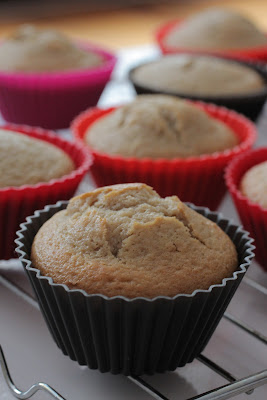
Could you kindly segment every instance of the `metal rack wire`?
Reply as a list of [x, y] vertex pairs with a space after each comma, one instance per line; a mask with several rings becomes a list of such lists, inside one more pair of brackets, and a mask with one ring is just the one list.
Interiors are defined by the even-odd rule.
[[[258, 387], [267, 384], [267, 369], [260, 371], [248, 376], [238, 379], [232, 375], [229, 371], [223, 368], [212, 360], [201, 354], [198, 358], [198, 361], [203, 364], [228, 381], [229, 383], [225, 385], [206, 392], [193, 397], [180, 400], [224, 400], [232, 398], [242, 393], [251, 394]], [[3, 351], [0, 345], [0, 363], [5, 381], [14, 396], [19, 399], [27, 399], [34, 395], [37, 391], [44, 391], [50, 394], [55, 400], [67, 400], [46, 383], [40, 382], [34, 384], [27, 390], [23, 392], [16, 387], [9, 372], [7, 363]], [[260, 332], [249, 326], [232, 315], [226, 312], [224, 318], [251, 336], [263, 343], [267, 346], [267, 338]], [[152, 396], [155, 400], [170, 400], [142, 378], [137, 376], [132, 376], [127, 378]], [[6, 278], [0, 276], [0, 282], [15, 292], [19, 292], [28, 301], [33, 304], [35, 301], [32, 297]], [[245, 284], [267, 296], [267, 289], [253, 280], [245, 277], [243, 281]]]

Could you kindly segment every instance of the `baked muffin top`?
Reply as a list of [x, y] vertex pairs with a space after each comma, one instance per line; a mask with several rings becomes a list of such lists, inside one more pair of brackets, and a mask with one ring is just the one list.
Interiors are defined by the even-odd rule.
[[209, 154], [231, 148], [238, 143], [236, 135], [224, 124], [208, 116], [205, 112], [189, 102], [173, 96], [157, 95], [138, 95], [134, 101], [114, 111], [95, 122], [88, 130], [85, 136], [85, 140], [92, 149], [109, 154], [140, 158], [183, 158], [205, 154]]
[[186, 47], [196, 49], [209, 49], [214, 50], [237, 49], [256, 47], [267, 45], [267, 41], [266, 37], [250, 20], [236, 12], [230, 10], [217, 8], [210, 8], [199, 13], [187, 19], [180, 25], [173, 29], [165, 38], [165, 43], [170, 46], [177, 47]]
[[156, 90], [181, 93], [189, 95], [208, 96], [215, 96], [247, 94], [259, 91], [266, 86], [265, 82], [259, 73], [248, 67], [232, 61], [209, 56], [191, 55], [182, 54], [180, 55], [171, 55], [163, 57], [160, 59], [140, 66], [133, 71], [132, 76], [134, 83]]
[[244, 196], [248, 197], [251, 201], [258, 204], [262, 207], [267, 209], [267, 160], [254, 166], [247, 171], [242, 178], [240, 185], [240, 190]]
[[0, 129], [0, 188], [12, 186], [33, 185], [42, 182], [47, 182], [52, 179], [56, 179], [70, 173], [75, 167], [73, 162], [69, 156], [61, 149], [45, 141], [33, 138], [23, 134]]
[[186, 206], [175, 196], [162, 198], [146, 184], [124, 184], [100, 188], [73, 198], [66, 209], [57, 213], [40, 228], [32, 244], [31, 258], [34, 267], [41, 270], [42, 274], [53, 278], [55, 283], [65, 284], [71, 289], [82, 289], [91, 294], [99, 293], [109, 297], [121, 295], [131, 298], [142, 296], [150, 298], [161, 295], [174, 296], [180, 293], [190, 294], [197, 289], [207, 289], [213, 284], [220, 284], [225, 277], [230, 277], [237, 266], [237, 253], [234, 245], [230, 239], [217, 225]]
[[59, 32], [51, 30], [44, 30], [38, 29], [33, 26], [26, 25], [21, 27], [9, 37], [4, 40], [0, 45], [0, 70], [5, 71], [32, 72], [50, 72], [90, 68], [96, 67], [103, 63], [102, 58], [97, 54], [91, 51], [86, 51], [80, 48], [67, 37], [63, 34]]

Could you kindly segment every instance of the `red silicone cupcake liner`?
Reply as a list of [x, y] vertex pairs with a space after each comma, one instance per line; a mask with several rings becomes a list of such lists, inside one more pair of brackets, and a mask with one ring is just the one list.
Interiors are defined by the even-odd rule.
[[77, 143], [73, 143], [62, 139], [51, 132], [43, 130], [39, 128], [34, 128], [9, 124], [0, 128], [3, 129], [16, 131], [31, 137], [43, 140], [57, 146], [66, 152], [72, 159], [76, 167], [74, 171], [67, 175], [59, 179], [55, 179], [45, 183], [40, 183], [36, 185], [26, 185], [18, 187], [9, 187], [0, 189], [0, 259], [9, 259], [15, 257], [14, 245], [14, 241], [19, 224], [25, 220], [27, 216], [32, 214], [36, 209], [63, 199], [67, 200], [73, 196], [81, 180], [90, 167], [92, 160], [89, 151], [84, 148]]
[[244, 228], [250, 232], [252, 237], [255, 239], [256, 251], [255, 250], [256, 259], [263, 268], [267, 271], [267, 210], [259, 205], [250, 201], [247, 197], [243, 196], [239, 189], [241, 179], [247, 170], [256, 165], [267, 160], [267, 147], [248, 152], [232, 161], [227, 168], [225, 177], [227, 186], [230, 192], [238, 212]]
[[170, 33], [172, 31], [178, 27], [184, 21], [178, 20], [173, 20], [166, 23], [159, 28], [156, 32], [156, 40], [163, 54], [174, 54], [186, 52], [189, 53], [202, 53], [214, 55], [218, 55], [228, 57], [246, 60], [254, 60], [266, 62], [267, 60], [267, 46], [261, 46], [252, 48], [238, 49], [221, 50], [215, 51], [209, 49], [207, 50], [195, 49], [184, 47], [176, 47], [170, 46], [165, 43], [165, 39]]
[[[211, 116], [227, 124], [235, 133], [240, 140], [240, 144], [231, 149], [222, 152], [185, 159], [147, 159], [127, 158], [119, 156], [113, 156], [95, 151], [91, 149], [94, 156], [94, 163], [91, 170], [96, 183], [99, 187], [118, 183], [143, 182], [151, 186], [163, 197], [170, 195], [178, 195], [182, 201], [188, 201], [198, 205], [206, 206], [214, 210], [218, 207], [226, 191], [223, 175], [224, 169], [231, 159], [236, 156], [251, 148], [256, 139], [256, 129], [253, 123], [244, 117], [232, 111], [210, 104], [206, 104], [199, 102], [193, 102], [197, 107], [201, 108]], [[110, 108], [105, 110], [94, 108], [83, 113], [75, 119], [72, 125], [72, 129], [74, 137], [85, 146], [84, 137], [87, 131], [94, 122], [112, 111], [116, 108]]]
[[74, 117], [87, 108], [96, 105], [105, 86], [109, 80], [117, 59], [110, 53], [92, 45], [83, 45], [80, 46], [89, 51], [93, 51], [103, 57], [104, 61], [103, 65], [96, 68], [58, 72], [46, 73], [38, 73], [0, 72], [0, 110], [6, 121], [19, 124], [26, 124], [32, 126], [39, 126], [50, 129], [58, 129], [67, 128]]

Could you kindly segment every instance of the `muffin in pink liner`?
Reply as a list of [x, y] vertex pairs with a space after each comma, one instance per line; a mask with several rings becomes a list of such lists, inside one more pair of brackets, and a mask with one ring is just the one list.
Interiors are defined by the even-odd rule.
[[229, 165], [226, 171], [225, 177], [226, 183], [236, 207], [243, 226], [250, 232], [255, 241], [256, 248], [255, 252], [258, 263], [267, 271], [267, 248], [266, 244], [267, 232], [267, 209], [256, 203], [255, 203], [243, 195], [240, 189], [240, 183], [245, 173], [251, 168], [267, 160], [267, 147], [265, 147], [247, 152], [233, 160]]
[[217, 50], [205, 49], [207, 50], [194, 49], [187, 47], [178, 47], [171, 46], [166, 44], [166, 37], [175, 29], [179, 28], [183, 24], [184, 20], [177, 19], [169, 21], [164, 24], [156, 31], [155, 36], [156, 41], [160, 48], [163, 54], [167, 54], [190, 53], [200, 53], [202, 52], [206, 54], [216, 55], [226, 57], [234, 58], [242, 60], [253, 60], [265, 62], [267, 61], [267, 44], [262, 46], [244, 48], [240, 49]]
[[[153, 187], [163, 197], [176, 194], [183, 201], [193, 202], [198, 205], [207, 206], [214, 210], [218, 207], [226, 191], [223, 175], [224, 169], [231, 159], [251, 148], [256, 139], [256, 129], [254, 124], [246, 118], [230, 110], [210, 104], [206, 104], [199, 102], [193, 102], [196, 106], [202, 109], [212, 117], [226, 124], [238, 136], [239, 144], [231, 149], [211, 154], [186, 158], [158, 159], [125, 157], [99, 152], [92, 148], [90, 149], [94, 156], [94, 162], [91, 171], [97, 186], [104, 186], [118, 183], [143, 182]], [[75, 139], [88, 147], [83, 140], [88, 130], [95, 122], [109, 113], [113, 112], [116, 108], [101, 109], [94, 108], [84, 112], [74, 120], [71, 127]]]
[[72, 197], [83, 177], [90, 167], [92, 162], [92, 159], [89, 152], [77, 143], [70, 142], [59, 137], [52, 132], [37, 128], [9, 124], [0, 128], [3, 130], [12, 131], [51, 143], [59, 148], [68, 154], [74, 163], [75, 169], [70, 173], [58, 179], [53, 179], [48, 182], [31, 185], [26, 185], [15, 187], [8, 187], [0, 188], [0, 249], [0, 259], [9, 259], [15, 257], [14, 246], [14, 240], [19, 225], [27, 216], [32, 214], [37, 209], [46, 205], [62, 199], [68, 199]]
[[0, 71], [0, 110], [5, 120], [9, 122], [34, 126], [39, 126], [50, 129], [60, 129], [67, 128], [75, 116], [88, 107], [96, 105], [101, 94], [111, 76], [116, 60], [115, 56], [109, 52], [91, 44], [80, 43], [80, 47], [87, 51], [94, 52], [103, 58], [103, 63], [97, 67], [84, 69], [55, 72], [40, 73], [12, 72]]

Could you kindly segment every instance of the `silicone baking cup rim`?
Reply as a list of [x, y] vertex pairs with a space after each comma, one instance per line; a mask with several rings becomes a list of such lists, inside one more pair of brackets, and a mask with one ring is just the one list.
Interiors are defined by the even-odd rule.
[[242, 154], [231, 161], [227, 167], [225, 173], [225, 180], [230, 193], [232, 194], [242, 202], [247, 204], [253, 209], [265, 213], [267, 217], [267, 209], [252, 201], [247, 197], [242, 194], [238, 187], [241, 179], [245, 172], [250, 168], [260, 163], [261, 161], [256, 162], [245, 170], [245, 171], [240, 178], [238, 182], [234, 179], [233, 174], [238, 168], [240, 164], [243, 161], [249, 160], [251, 157], [256, 156], [263, 154], [266, 155], [266, 162], [267, 160], [267, 147], [261, 147], [246, 152], [246, 153]]
[[[91, 155], [89, 149], [88, 151], [82, 146], [78, 143], [72, 142], [62, 138], [51, 130], [45, 129], [38, 127], [33, 127], [26, 125], [19, 125], [8, 123], [0, 127], [2, 130], [17, 132], [33, 138], [39, 139], [43, 141], [47, 142], [55, 146], [68, 154], [64, 149], [57, 144], [66, 145], [75, 148], [83, 155], [83, 159], [81, 164], [68, 174], [63, 176], [59, 178], [53, 179], [47, 182], [41, 182], [37, 184], [33, 185], [28, 184], [16, 187], [11, 186], [2, 188], [0, 188], [0, 194], [12, 193], [16, 193], [25, 191], [28, 193], [32, 191], [36, 191], [42, 188], [52, 188], [57, 185], [67, 183], [80, 178], [87, 172], [93, 163], [93, 159]], [[72, 159], [73, 163], [75, 161]]]
[[232, 57], [244, 59], [267, 60], [267, 44], [264, 46], [252, 47], [240, 49], [241, 48], [231, 49], [216, 50], [206, 49], [194, 49], [186, 47], [176, 47], [170, 46], [164, 43], [164, 40], [169, 33], [176, 27], [182, 24], [186, 20], [177, 19], [173, 19], [163, 24], [156, 30], [155, 35], [156, 40], [163, 54], [171, 54], [183, 52], [193, 53], [200, 52], [207, 54], [214, 55], [219, 55]]
[[33, 72], [0, 71], [0, 83], [8, 81], [9, 86], [17, 86], [22, 87], [24, 82], [25, 87], [31, 87], [32, 84], [38, 90], [52, 89], [60, 89], [61, 87], [63, 91], [66, 86], [71, 87], [83, 82], [86, 79], [94, 80], [94, 82], [103, 81], [103, 74], [111, 73], [116, 64], [117, 58], [113, 53], [101, 47], [88, 42], [77, 41], [77, 43], [85, 50], [94, 52], [104, 58], [104, 63], [98, 66], [91, 68], [74, 69], [70, 70], [50, 72], [39, 72], [41, 73]]
[[[217, 100], [228, 102], [239, 101], [241, 102], [247, 100], [252, 101], [261, 97], [267, 97], [267, 70], [263, 63], [258, 62], [255, 60], [244, 60], [227, 57], [222, 55], [206, 54], [200, 53], [198, 52], [190, 53], [186, 51], [184, 52], [179, 52], [179, 54], [166, 54], [156, 58], [153, 60], [140, 63], [129, 70], [128, 77], [130, 81], [135, 88], [143, 90], [152, 94], [162, 94], [176, 96], [183, 98], [189, 98], [193, 101], [201, 101], [207, 103], [211, 103], [216, 104]], [[178, 90], [171, 91], [156, 89], [151, 86], [138, 83], [134, 81], [133, 75], [135, 71], [142, 67], [146, 65], [152, 64], [166, 57], [171, 56], [178, 56], [181, 55], [205, 56], [229, 61], [237, 64], [246, 66], [253, 70], [258, 72], [264, 78], [265, 82], [265, 86], [262, 88], [254, 92], [240, 94], [212, 95], [196, 95], [188, 93], [184, 93]]]
[[[102, 109], [97, 107], [91, 108], [83, 112], [72, 121], [71, 130], [76, 140], [88, 147], [93, 155], [99, 156], [103, 159], [122, 162], [130, 164], [134, 161], [144, 165], [151, 164], [159, 164], [166, 163], [179, 165], [182, 164], [192, 165], [201, 162], [214, 161], [220, 159], [220, 161], [225, 161], [245, 151], [251, 147], [257, 138], [257, 131], [253, 123], [249, 119], [238, 113], [232, 110], [229, 110], [224, 107], [218, 106], [211, 103], [205, 103], [201, 101], [193, 101], [187, 100], [220, 121], [222, 119], [215, 116], [226, 117], [227, 114], [227, 120], [231, 119], [232, 121], [237, 120], [244, 126], [246, 126], [248, 131], [247, 137], [236, 146], [231, 149], [224, 150], [224, 151], [201, 155], [197, 157], [179, 158], [168, 159], [164, 158], [159, 158], [155, 159], [149, 158], [144, 158], [126, 157], [115, 155], [109, 155], [106, 153], [97, 151], [90, 147], [83, 139], [89, 127], [99, 119], [104, 116], [119, 108], [121, 106]], [[88, 119], [93, 117], [97, 117], [89, 124], [87, 124]]]
[[212, 285], [206, 290], [197, 289], [191, 294], [179, 294], [173, 297], [157, 296], [153, 298], [139, 297], [130, 299], [124, 296], [107, 297], [101, 294], [89, 294], [79, 289], [69, 289], [66, 285], [53, 283], [53, 278], [41, 275], [40, 271], [32, 266], [30, 259], [31, 246], [35, 236], [43, 224], [58, 211], [66, 208], [68, 202], [59, 202], [55, 205], [48, 206], [28, 218], [17, 233], [17, 252], [34, 290], [50, 332], [61, 351], [81, 365], [86, 365], [90, 368], [114, 374], [134, 375], [151, 374], [173, 370], [190, 362], [202, 352], [222, 317], [224, 312], [248, 268], [254, 255], [252, 241], [247, 232], [228, 219], [224, 219], [220, 213], [212, 213], [206, 208], [190, 206], [219, 225], [229, 236], [236, 246], [240, 258], [236, 269], [230, 277], [223, 279], [221, 283]]
[[69, 289], [67, 285], [54, 282], [52, 278], [41, 274], [40, 270], [32, 266], [32, 263], [26, 252], [23, 248], [25, 245], [23, 242], [24, 232], [27, 232], [27, 227], [33, 224], [33, 221], [40, 218], [44, 214], [54, 209], [59, 211], [66, 208], [69, 202], [67, 201], [59, 201], [53, 205], [47, 205], [44, 209], [35, 211], [34, 215], [26, 217], [26, 222], [20, 224], [21, 229], [17, 231], [17, 238], [15, 242], [17, 246], [16, 251], [19, 256], [20, 261], [25, 263], [25, 269], [36, 272], [36, 276], [39, 279], [48, 281], [51, 286], [64, 288], [67, 292], [76, 293], [81, 293], [87, 297], [99, 297], [105, 300], [121, 299], [129, 303], [139, 300], [144, 300], [150, 303], [158, 299], [171, 300], [175, 300], [178, 298], [190, 298], [194, 297], [199, 293], [210, 293], [215, 288], [219, 287], [224, 287], [228, 281], [233, 281], [237, 279], [238, 275], [244, 274], [249, 266], [254, 255], [253, 251], [255, 247], [252, 243], [255, 241], [249, 236], [249, 232], [243, 229], [240, 225], [236, 224], [230, 219], [223, 217], [222, 213], [210, 210], [206, 207], [195, 206], [190, 203], [186, 203], [195, 210], [200, 210], [204, 213], [219, 218], [237, 228], [237, 232], [242, 233], [243, 237], [247, 239], [248, 253], [243, 262], [238, 264], [239, 269], [235, 271], [231, 277], [224, 278], [221, 283], [212, 285], [207, 290], [197, 289], [192, 294], [178, 294], [172, 297], [166, 296], [157, 296], [153, 298], [140, 297], [130, 298], [123, 296], [116, 296], [110, 297], [98, 293], [94, 294], [89, 294], [81, 289]]
[[241, 193], [239, 186], [242, 178], [249, 169], [267, 160], [267, 147], [262, 147], [257, 149], [249, 151], [233, 160], [229, 165], [225, 173], [225, 181], [242, 223], [247, 230], [251, 232], [251, 236], [255, 239], [256, 248], [255, 253], [256, 259], [263, 270], [267, 271], [267, 255], [266, 246], [267, 224], [267, 209], [249, 199]]

